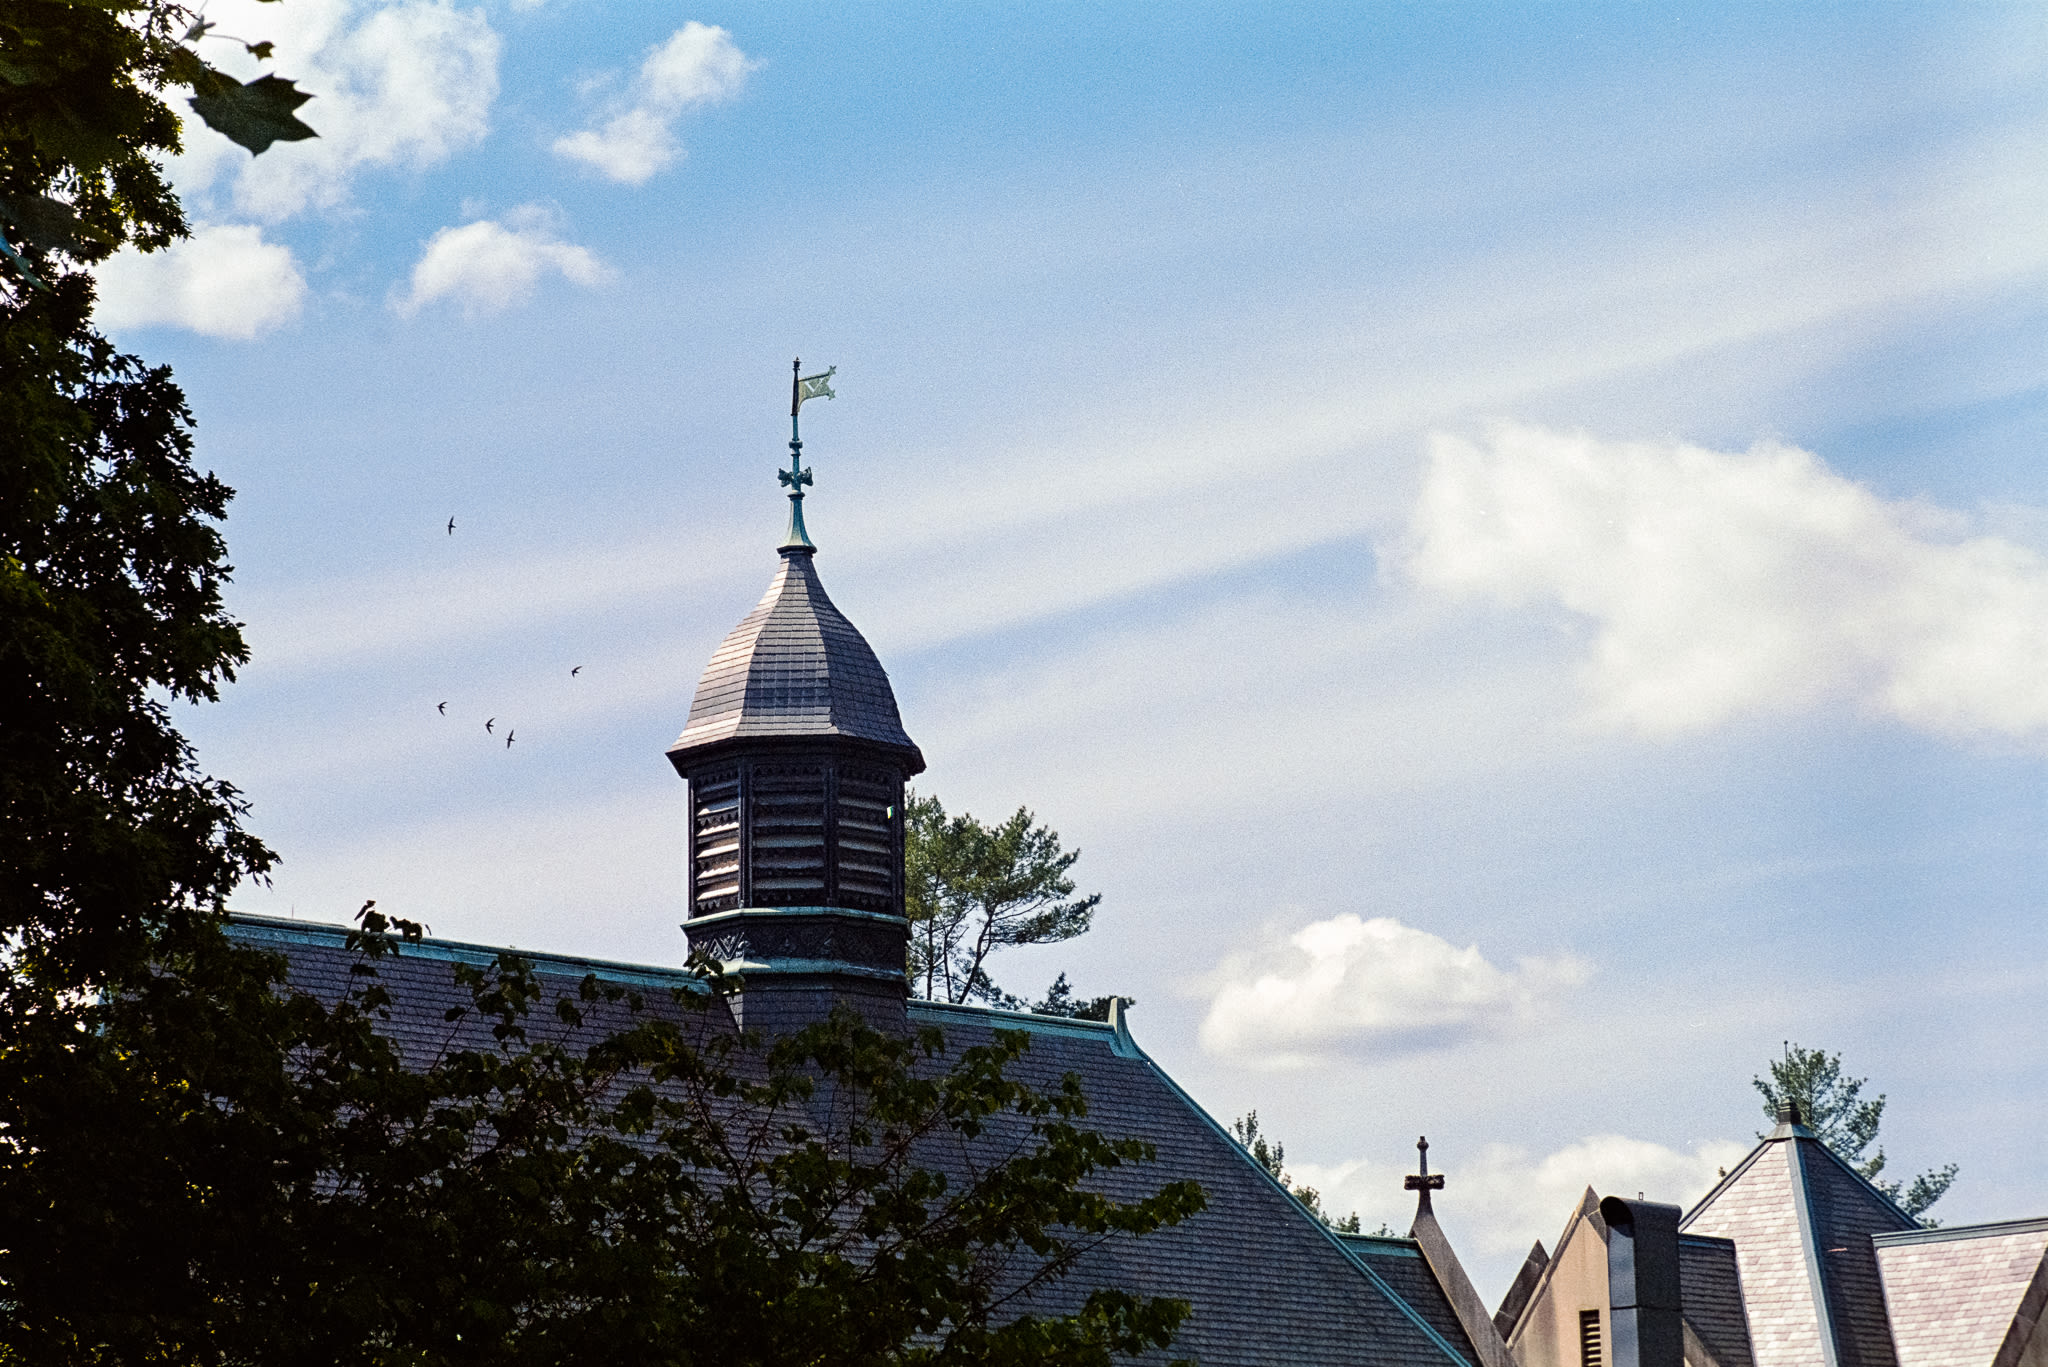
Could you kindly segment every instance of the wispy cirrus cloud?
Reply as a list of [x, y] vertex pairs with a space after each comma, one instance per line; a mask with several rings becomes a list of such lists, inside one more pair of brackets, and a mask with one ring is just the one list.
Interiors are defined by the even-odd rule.
[[1590, 968], [1576, 958], [1524, 959], [1508, 970], [1489, 962], [1475, 944], [1460, 949], [1438, 936], [1391, 918], [1345, 914], [1307, 925], [1264, 953], [1233, 958], [1217, 971], [1218, 983], [1198, 1037], [1209, 1053], [1296, 1067], [1323, 1058], [1370, 1053], [1389, 1055], [1449, 1045], [1489, 1034], [1532, 1016], [1554, 996], [1584, 981]]
[[1580, 670], [1599, 719], [1648, 734], [1701, 730], [1747, 713], [1801, 709], [1834, 702], [1937, 733], [2048, 741], [2048, 556], [2000, 537], [1973, 533], [1969, 517], [1928, 505], [1887, 499], [1831, 470], [1814, 454], [1775, 442], [1726, 453], [1678, 441], [1622, 442], [1504, 422], [1475, 437], [1436, 433], [1402, 556], [1409, 574], [1424, 587], [1518, 607], [1550, 603], [1591, 621], [1596, 631]]
[[674, 134], [674, 123], [686, 109], [729, 100], [739, 93], [749, 73], [758, 65], [742, 52], [725, 29], [691, 20], [648, 54], [633, 81], [630, 96], [601, 125], [561, 137], [552, 146], [558, 155], [588, 165], [610, 180], [633, 185], [641, 185], [679, 158], [683, 151]]

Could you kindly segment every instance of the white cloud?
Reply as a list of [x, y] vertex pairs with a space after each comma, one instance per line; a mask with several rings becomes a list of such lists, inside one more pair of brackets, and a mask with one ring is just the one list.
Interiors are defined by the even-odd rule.
[[455, 300], [471, 315], [500, 311], [530, 299], [543, 273], [553, 271], [580, 285], [595, 286], [610, 278], [612, 272], [586, 248], [559, 240], [548, 211], [530, 204], [507, 213], [504, 224], [488, 218], [437, 231], [412, 271], [410, 292], [393, 303], [400, 313], [410, 316], [425, 304], [442, 298]]
[[2048, 558], [1997, 535], [1969, 535], [1967, 518], [1924, 505], [1884, 500], [1798, 448], [1765, 442], [1744, 453], [1722, 453], [1674, 441], [1620, 442], [1503, 423], [1476, 439], [1437, 433], [1402, 559], [1423, 585], [1516, 606], [1553, 601], [1596, 625], [1582, 674], [1602, 721], [1654, 734], [1705, 728], [1747, 712], [1796, 709], [1838, 700], [1930, 731], [2048, 739]]
[[[1587, 1186], [1601, 1196], [1622, 1194], [1688, 1207], [1712, 1188], [1721, 1170], [1733, 1167], [1750, 1149], [1736, 1140], [1704, 1140], [1689, 1152], [1616, 1134], [1589, 1135], [1541, 1158], [1508, 1144], [1488, 1144], [1473, 1157], [1457, 1161], [1447, 1189], [1437, 1202], [1439, 1217], [1449, 1222], [1462, 1254], [1476, 1263], [1523, 1255], [1535, 1239], [1552, 1248]], [[1292, 1177], [1321, 1191], [1327, 1210], [1360, 1212], [1367, 1229], [1383, 1221], [1404, 1232], [1413, 1213], [1413, 1197], [1403, 1193], [1400, 1167], [1363, 1159], [1326, 1165], [1290, 1163]]]
[[1362, 1052], [1392, 1053], [1441, 1046], [1500, 1029], [1530, 1016], [1550, 995], [1584, 981], [1588, 967], [1574, 958], [1524, 959], [1510, 972], [1487, 962], [1475, 944], [1460, 950], [1437, 936], [1384, 916], [1369, 920], [1348, 913], [1303, 927], [1261, 966], [1257, 959], [1235, 958], [1218, 970], [1219, 984], [1198, 1035], [1205, 1051], [1284, 1066], [1298, 1066], [1323, 1056]]
[[[365, 167], [388, 166], [425, 170], [484, 138], [497, 89], [501, 41], [480, 9], [459, 10], [445, 0], [406, 0], [398, 4], [366, 5], [357, 0], [298, 0], [283, 6], [230, 0], [208, 11], [223, 31], [273, 39], [277, 55], [269, 67], [315, 96], [298, 114], [320, 134], [316, 139], [277, 144], [255, 158], [193, 118], [186, 121], [187, 151], [174, 166], [174, 179], [188, 196], [205, 196], [226, 176], [231, 203], [240, 211], [274, 223], [311, 209], [332, 209], [346, 202], [354, 176]], [[245, 79], [258, 68], [236, 69]]]
[[560, 138], [553, 144], [557, 154], [588, 164], [611, 180], [638, 185], [672, 163], [682, 153], [671, 128], [677, 116], [690, 107], [734, 98], [755, 64], [741, 52], [725, 29], [691, 21], [645, 58], [634, 84], [631, 102], [598, 128], [583, 130]]
[[201, 225], [187, 238], [158, 253], [142, 254], [128, 247], [97, 268], [99, 324], [114, 330], [160, 325], [182, 326], [209, 336], [242, 340], [252, 339], [299, 316], [307, 287], [289, 246], [264, 242], [261, 228], [251, 225]]

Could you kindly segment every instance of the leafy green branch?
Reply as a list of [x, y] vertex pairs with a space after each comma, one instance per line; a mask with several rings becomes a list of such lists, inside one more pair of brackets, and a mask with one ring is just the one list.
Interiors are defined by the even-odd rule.
[[311, 96], [275, 73], [244, 82], [215, 66], [199, 49], [206, 40], [230, 41], [260, 61], [270, 60], [273, 44], [213, 34], [213, 25], [176, 0], [14, 0], [0, 9], [0, 258], [19, 280], [47, 290], [57, 257], [88, 267], [131, 243], [145, 251], [160, 249], [188, 232], [181, 208], [164, 175], [163, 159], [182, 150], [181, 119], [167, 98], [182, 89], [198, 118], [257, 155], [276, 143], [317, 136], [295, 113]]

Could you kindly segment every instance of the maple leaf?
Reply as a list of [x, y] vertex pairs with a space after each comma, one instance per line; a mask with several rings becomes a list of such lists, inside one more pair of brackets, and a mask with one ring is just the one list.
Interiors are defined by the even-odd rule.
[[277, 141], [293, 141], [317, 137], [317, 132], [294, 116], [294, 110], [313, 97], [296, 89], [292, 81], [269, 74], [244, 84], [209, 68], [203, 81], [194, 81], [190, 104], [207, 124], [257, 155]]

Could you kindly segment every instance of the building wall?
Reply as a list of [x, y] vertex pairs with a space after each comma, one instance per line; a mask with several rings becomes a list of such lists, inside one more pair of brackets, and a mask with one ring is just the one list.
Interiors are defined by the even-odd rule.
[[1509, 1345], [1520, 1367], [1581, 1367], [1583, 1361], [1581, 1313], [1590, 1310], [1598, 1313], [1600, 1364], [1611, 1363], [1609, 1279], [1606, 1245], [1602, 1230], [1583, 1213], [1574, 1217]]

